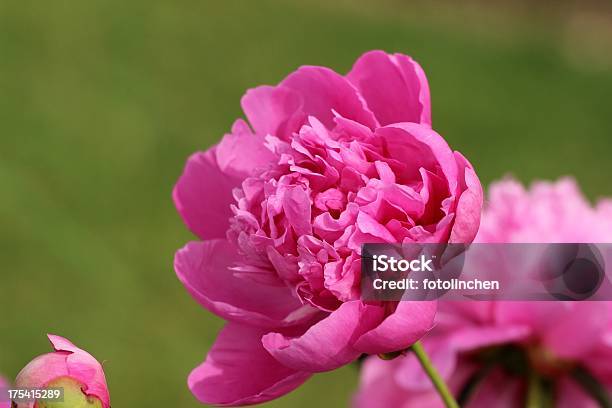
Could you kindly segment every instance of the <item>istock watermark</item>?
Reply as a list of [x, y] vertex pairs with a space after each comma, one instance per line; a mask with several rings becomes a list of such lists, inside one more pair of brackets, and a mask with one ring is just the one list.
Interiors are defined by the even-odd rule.
[[421, 255], [419, 259], [408, 260], [404, 259], [399, 259], [399, 260], [392, 256], [390, 257], [386, 255], [373, 255], [373, 271], [378, 272], [384, 272], [389, 270], [399, 272], [403, 272], [412, 271], [417, 272], [428, 271], [433, 272], [433, 259], [427, 259], [425, 255]]
[[362, 246], [362, 267], [361, 290], [363, 300], [409, 301], [414, 300], [493, 300], [580, 301], [584, 300], [599, 301], [612, 301], [612, 269], [605, 266], [612, 263], [612, 244], [591, 243], [549, 244], [493, 244], [477, 243], [468, 245], [460, 244], [366, 244]]

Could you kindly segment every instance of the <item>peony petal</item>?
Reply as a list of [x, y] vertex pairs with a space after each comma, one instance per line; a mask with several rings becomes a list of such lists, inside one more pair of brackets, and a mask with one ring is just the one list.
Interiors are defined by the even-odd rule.
[[232, 133], [225, 135], [217, 147], [216, 152], [217, 161], [220, 169], [223, 173], [240, 179], [246, 178], [256, 173], [256, 170], [266, 168], [269, 164], [278, 160], [277, 156], [265, 146], [265, 136], [253, 134], [248, 127], [243, 121], [237, 120], [232, 129]]
[[328, 68], [312, 66], [303, 66], [283, 80], [279, 87], [292, 90], [302, 97], [302, 110], [305, 115], [315, 117], [327, 127], [331, 129], [335, 126], [334, 111], [342, 117], [353, 120], [372, 129], [378, 126], [377, 120], [369, 110], [355, 88], [342, 76]]
[[460, 187], [462, 190], [457, 206], [455, 220], [451, 233], [449, 243], [471, 243], [475, 238], [479, 228], [483, 203], [483, 192], [481, 184], [471, 165], [459, 152], [455, 152], [459, 169], [459, 174], [463, 174], [462, 178], [464, 181]]
[[388, 316], [376, 327], [362, 335], [355, 343], [355, 348], [361, 352], [371, 354], [377, 354], [405, 350], [417, 341], [432, 328], [437, 307], [437, 302], [422, 302], [400, 301], [397, 306], [395, 312]]
[[303, 306], [292, 294], [289, 288], [283, 285], [267, 285], [248, 278], [243, 270], [236, 274], [232, 269], [242, 258], [237, 252], [236, 248], [225, 240], [212, 240], [201, 242], [191, 242], [177, 252], [175, 259], [175, 270], [179, 279], [195, 299], [207, 309], [227, 320], [265, 327], [275, 327], [291, 325], [311, 318], [315, 311], [307, 306]]
[[371, 216], [364, 212], [359, 212], [357, 216], [356, 225], [361, 233], [371, 236], [384, 242], [393, 243], [396, 241], [395, 237], [390, 233], [386, 227], [382, 225], [375, 219]]
[[[399, 386], [393, 379], [393, 374], [402, 362], [402, 358], [397, 358], [390, 361], [383, 360], [374, 355], [365, 360], [361, 369], [361, 373], [359, 389], [353, 399], [353, 407], [358, 408], [371, 408], [408, 407], [409, 400], [418, 394], [411, 390], [407, 390]], [[433, 393], [432, 401], [437, 402], [439, 398]], [[429, 407], [429, 405], [419, 405], [419, 408], [424, 407]]]
[[188, 379], [188, 385], [193, 394], [203, 403], [226, 406], [232, 406], [262, 403], [279, 397], [288, 393], [303, 383], [310, 377], [311, 373], [296, 371], [281, 365], [263, 348], [260, 340], [265, 331], [261, 329], [232, 323], [228, 323], [221, 331], [215, 343], [203, 363], [192, 371]]
[[313, 325], [300, 337], [289, 338], [279, 333], [268, 333], [262, 339], [263, 345], [278, 361], [287, 366], [297, 370], [319, 372], [335, 369], [356, 359], [362, 353], [351, 346], [353, 342], [365, 332], [379, 323], [383, 315], [383, 311], [381, 307], [364, 304], [360, 301], [344, 302], [340, 307], [324, 319]]
[[51, 344], [55, 351], [67, 351], [72, 353], [79, 352], [83, 351], [67, 339], [56, 335], [48, 334], [47, 336]]
[[383, 139], [386, 147], [388, 157], [406, 165], [403, 174], [398, 174], [398, 183], [409, 184], [421, 178], [421, 167], [447, 180], [449, 191], [454, 194], [458, 186], [457, 182], [458, 170], [455, 156], [445, 140], [437, 133], [427, 126], [414, 123], [397, 123], [377, 129], [375, 134]]
[[419, 64], [409, 57], [401, 54], [388, 54], [382, 51], [371, 51], [361, 56], [347, 75], [348, 80], [357, 88], [376, 117], [381, 125], [403, 122], [413, 122], [431, 126], [430, 92], [426, 76]]
[[89, 396], [94, 396], [98, 398], [102, 401], [105, 408], [110, 408], [110, 400], [108, 388], [102, 367], [97, 361], [91, 361], [87, 356], [92, 357], [88, 355], [84, 356], [80, 353], [76, 353], [67, 357], [66, 362], [70, 376], [79, 380], [83, 384], [82, 389], [85, 394]]
[[302, 105], [302, 99], [298, 93], [283, 87], [262, 86], [248, 90], [241, 100], [243, 110], [256, 133], [261, 136], [273, 135], [285, 140], [289, 138], [293, 132], [297, 132], [303, 123], [306, 117], [301, 109]]
[[35, 358], [24, 367], [16, 377], [15, 384], [16, 388], [42, 388], [49, 382], [56, 378], [69, 375], [66, 363], [66, 353], [54, 353], [41, 354]]
[[[587, 355], [596, 347], [611, 323], [611, 318], [609, 308], [604, 302], [574, 302], [569, 305], [570, 309], [565, 313], [561, 312], [558, 307], [554, 316], [558, 317], [556, 323], [548, 328], [542, 335], [543, 337], [542, 342], [551, 352], [561, 358], [582, 360], [586, 354]], [[557, 301], [552, 304], [557, 305]]]
[[312, 233], [311, 214], [311, 203], [309, 194], [303, 187], [299, 186], [288, 188], [283, 197], [283, 209], [286, 217], [297, 236], [309, 235]]
[[[9, 397], [8, 396], [4, 390], [0, 395], [0, 408], [11, 408], [11, 402], [5, 397]], [[10, 384], [6, 381], [6, 379], [1, 376], [0, 377], [0, 389], [5, 390], [10, 388]]]
[[229, 206], [235, 202], [231, 191], [240, 185], [241, 180], [223, 173], [219, 168], [216, 157], [216, 146], [204, 152], [199, 152], [192, 155], [188, 160], [186, 166], [173, 191], [173, 197], [176, 208], [190, 230], [202, 239], [225, 238], [232, 212]]
[[549, 351], [552, 355], [560, 358], [580, 360], [598, 346], [601, 339], [610, 324], [610, 309], [606, 302], [537, 302], [537, 308], [533, 307], [533, 302], [498, 302], [497, 307], [497, 317], [499, 324], [522, 324], [530, 326], [539, 335], [540, 345]]
[[556, 386], [557, 396], [556, 394], [557, 408], [574, 408], [578, 407], [583, 408], [599, 408], [600, 406], [592, 397], [585, 392], [583, 388], [570, 378], [562, 378]]
[[[581, 360], [585, 368], [602, 382], [609, 385], [612, 385], [612, 365], [608, 362], [612, 361], [612, 326], [609, 326], [605, 333], [600, 338], [597, 345]], [[608, 313], [610, 313], [610, 309], [612, 309], [612, 305], [610, 302], [606, 302], [608, 305]]]

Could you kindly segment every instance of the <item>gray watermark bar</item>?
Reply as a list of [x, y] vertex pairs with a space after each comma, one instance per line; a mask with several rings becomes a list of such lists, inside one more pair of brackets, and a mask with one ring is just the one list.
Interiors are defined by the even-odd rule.
[[612, 301], [612, 243], [560, 243], [550, 244], [532, 243], [510, 244], [474, 243], [469, 244], [363, 244], [362, 249], [361, 295], [363, 300], [371, 301], [460, 300], [596, 301]]

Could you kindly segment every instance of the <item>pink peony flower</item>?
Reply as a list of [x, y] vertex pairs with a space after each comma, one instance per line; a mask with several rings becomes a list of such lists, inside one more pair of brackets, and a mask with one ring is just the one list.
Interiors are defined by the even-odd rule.
[[[64, 388], [64, 405], [69, 406], [100, 408], [110, 408], [110, 398], [102, 366], [95, 358], [85, 351], [75, 346], [68, 340], [59, 336], [47, 335], [55, 351], [41, 355], [35, 358], [23, 368], [16, 378], [15, 388]], [[28, 404], [19, 404], [17, 408], [37, 408], [38, 404], [30, 403]]]
[[[457, 398], [463, 395], [463, 407], [525, 407], [529, 376], [547, 382], [557, 407], [567, 408], [599, 406], [580, 384], [579, 379], [598, 382], [603, 389], [612, 389], [612, 336], [611, 303], [605, 302], [440, 302], [436, 326], [423, 340], [425, 349]], [[610, 242], [612, 238], [612, 214], [609, 210], [609, 200], [602, 201], [594, 209], [582, 195], [572, 179], [563, 179], [555, 183], [537, 182], [527, 192], [517, 181], [507, 180], [493, 184], [490, 189], [489, 201], [483, 214], [482, 225], [476, 240], [480, 242]], [[360, 388], [355, 399], [356, 407], [443, 407], [441, 400], [413, 355], [407, 355], [388, 362], [373, 357], [367, 359], [363, 368]]]
[[[11, 408], [11, 403], [8, 399], [8, 394], [4, 394], [0, 393], [0, 408]], [[4, 390], [8, 389], [10, 385], [9, 383], [4, 377], [0, 376], [0, 390]]]
[[323, 67], [303, 66], [276, 86], [262, 86], [247, 92], [241, 103], [250, 124], [238, 119], [218, 145], [190, 157], [174, 191], [174, 202], [187, 225], [202, 241], [190, 243], [175, 255], [176, 274], [196, 300], [212, 312], [229, 321], [204, 362], [189, 375], [189, 387], [201, 402], [222, 405], [239, 405], [266, 401], [287, 393], [305, 381], [312, 373], [335, 369], [366, 353], [379, 353], [405, 349], [421, 337], [432, 325], [436, 306], [434, 302], [365, 303], [360, 300], [360, 250], [362, 243], [387, 242], [472, 242], [478, 228], [482, 198], [481, 187], [473, 168], [461, 154], [452, 151], [442, 137], [430, 128], [429, 90], [422, 68], [407, 56], [376, 51], [364, 54], [345, 77]]
[[612, 241], [612, 199], [601, 200], [594, 208], [582, 194], [575, 181], [570, 178], [563, 178], [554, 183], [546, 182], [534, 182], [528, 192], [518, 181], [508, 179], [492, 184], [489, 193], [489, 202], [478, 233], [477, 242], [515, 242], [520, 243], [555, 242], [559, 243], [586, 242], [603, 243]]

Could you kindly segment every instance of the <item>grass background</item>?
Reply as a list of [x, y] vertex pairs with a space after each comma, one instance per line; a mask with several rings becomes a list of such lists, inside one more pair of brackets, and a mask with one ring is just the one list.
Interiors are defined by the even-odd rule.
[[[590, 198], [612, 194], [610, 152], [612, 145], [612, 70], [597, 42], [599, 36], [575, 37], [582, 20], [560, 16], [550, 10], [520, 8], [513, 14], [474, 6], [457, 11], [451, 3], [409, 5], [399, 1], [382, 1], [379, 6], [358, 0], [329, 6], [322, 1], [91, 0], [75, 1], [3, 0], [0, 6], [0, 372], [12, 377], [34, 356], [50, 349], [43, 335], [48, 332], [65, 335], [104, 362], [114, 407], [199, 407], [185, 386], [186, 375], [204, 356], [222, 323], [197, 305], [180, 286], [172, 269], [173, 252], [192, 238], [173, 209], [170, 193], [188, 155], [217, 141], [240, 114], [239, 99], [245, 89], [264, 83], [276, 83], [301, 64], [323, 64], [345, 73], [360, 53], [377, 48], [410, 54], [423, 64], [431, 84], [434, 127], [474, 163], [484, 184], [509, 173], [525, 181], [574, 174]], [[345, 406], [358, 380], [356, 367], [346, 367], [336, 372], [318, 375], [294, 393], [269, 406]]]

